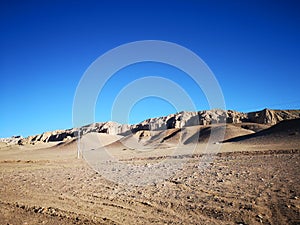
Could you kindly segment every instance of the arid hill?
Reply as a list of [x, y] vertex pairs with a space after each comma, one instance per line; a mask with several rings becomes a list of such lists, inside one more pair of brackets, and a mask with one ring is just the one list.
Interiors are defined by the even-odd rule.
[[252, 134], [238, 136], [225, 140], [225, 142], [239, 142], [255, 144], [270, 143], [282, 143], [280, 144], [288, 143], [291, 141], [295, 142], [296, 141], [298, 142], [300, 147], [300, 119], [291, 119], [293, 120], [288, 120], [282, 121], [275, 125], [268, 128]]
[[[52, 225], [87, 224], [211, 224], [219, 225], [236, 224], [299, 224], [300, 194], [299, 172], [300, 158], [300, 125], [299, 110], [265, 110], [249, 113], [241, 113], [232, 111], [212, 110], [197, 112], [183, 112], [163, 117], [150, 119], [135, 125], [123, 125], [112, 122], [91, 124], [81, 128], [49, 132], [25, 138], [17, 137], [1, 139], [0, 146], [0, 224], [48, 224]], [[80, 139], [76, 138], [79, 131]]]
[[[25, 144], [33, 144], [41, 142], [54, 142], [69, 141], [77, 138], [80, 132], [80, 136], [93, 132], [114, 135], [120, 135], [128, 139], [132, 137], [138, 138], [138, 141], [146, 145], [154, 141], [163, 143], [169, 142], [176, 139], [182, 143], [186, 144], [197, 141], [204, 141], [210, 136], [211, 130], [217, 136], [222, 130], [226, 129], [225, 140], [242, 135], [249, 134], [253, 131], [257, 132], [276, 124], [281, 121], [300, 118], [300, 110], [275, 110], [266, 109], [259, 111], [246, 113], [229, 110], [207, 110], [195, 112], [181, 112], [162, 117], [148, 119], [140, 123], [132, 125], [122, 124], [111, 122], [94, 123], [81, 127], [80, 129], [76, 128], [52, 131], [24, 138], [20, 136], [9, 138], [1, 138], [0, 142], [24, 145]], [[214, 141], [218, 142], [224, 140], [221, 136]], [[228, 126], [231, 124], [236, 126]], [[181, 134], [181, 138], [177, 137]]]

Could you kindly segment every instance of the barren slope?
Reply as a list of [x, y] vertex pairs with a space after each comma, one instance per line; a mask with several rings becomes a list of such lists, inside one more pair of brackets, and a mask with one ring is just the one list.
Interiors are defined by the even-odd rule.
[[286, 144], [290, 145], [294, 142], [295, 146], [300, 146], [300, 119], [292, 119], [294, 120], [289, 120], [283, 121], [271, 127], [252, 134], [242, 136], [229, 139], [224, 142], [236, 142], [241, 143], [256, 144], [260, 145], [273, 143], [274, 144], [280, 144], [284, 146]]

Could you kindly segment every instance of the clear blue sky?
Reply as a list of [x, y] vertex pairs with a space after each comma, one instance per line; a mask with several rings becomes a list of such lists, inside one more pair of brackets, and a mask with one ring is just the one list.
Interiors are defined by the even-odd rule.
[[[0, 98], [1, 102], [0, 119], [0, 137], [19, 135], [27, 136], [50, 130], [72, 128], [72, 107], [74, 95], [78, 82], [89, 65], [98, 57], [107, 51], [119, 45], [138, 40], [163, 40], [177, 43], [190, 49], [200, 56], [208, 65], [214, 73], [223, 91], [227, 108], [237, 110], [248, 111], [266, 108], [300, 108], [299, 86], [300, 82], [300, 1], [202, 1], [198, 0], [186, 1], [107, 1], [18, 1], [12, 0], [0, 2], [0, 69], [1, 81]], [[198, 110], [207, 109], [207, 104], [201, 92], [194, 88], [190, 80], [174, 68], [158, 64], [145, 63], [124, 69], [114, 76], [107, 85], [102, 96], [97, 104], [96, 113], [96, 121], [110, 120], [110, 108], [117, 93], [127, 84], [140, 76], [160, 74], [174, 80], [188, 90]], [[166, 115], [174, 112], [175, 108], [163, 100], [147, 98], [143, 100], [134, 107], [129, 117], [129, 122], [134, 123], [153, 116]]]

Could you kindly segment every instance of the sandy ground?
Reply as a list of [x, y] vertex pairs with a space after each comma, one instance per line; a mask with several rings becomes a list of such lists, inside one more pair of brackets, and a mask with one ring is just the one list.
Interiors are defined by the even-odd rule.
[[[150, 152], [135, 152], [125, 148], [119, 151], [119, 158], [123, 165], [137, 164], [139, 169], [148, 168], [167, 158], [167, 162], [160, 171], [170, 171], [176, 165], [182, 165], [175, 172], [156, 182], [150, 182], [143, 186], [113, 182], [108, 175], [96, 171], [89, 166], [85, 160], [76, 159], [76, 142], [57, 146], [45, 145], [0, 147], [0, 224], [155, 224], [300, 224], [300, 164], [300, 151], [296, 145], [247, 145], [230, 143], [222, 144], [220, 153], [208, 160], [201, 153], [202, 145], [192, 154], [170, 154], [172, 149], [157, 149]], [[110, 167], [110, 174], [123, 174], [118, 168]], [[118, 155], [117, 150], [111, 148], [112, 155]]]

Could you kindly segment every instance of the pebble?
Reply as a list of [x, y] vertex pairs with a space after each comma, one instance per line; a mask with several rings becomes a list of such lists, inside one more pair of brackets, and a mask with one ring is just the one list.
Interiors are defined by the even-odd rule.
[[259, 214], [256, 216], [261, 219], [263, 219], [263, 216]]

